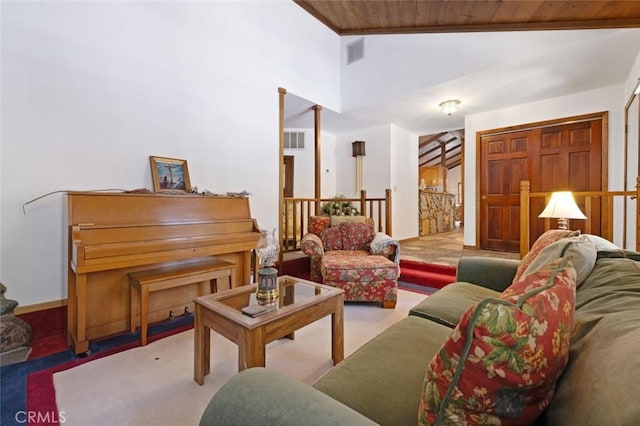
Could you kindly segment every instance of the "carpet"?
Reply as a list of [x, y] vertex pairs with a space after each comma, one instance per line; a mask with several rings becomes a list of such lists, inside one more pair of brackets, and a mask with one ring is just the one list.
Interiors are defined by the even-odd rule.
[[[205, 386], [198, 386], [193, 380], [193, 334], [190, 315], [183, 317], [186, 324], [181, 332], [180, 326], [163, 334], [155, 330], [150, 333], [152, 343], [140, 348], [138, 334], [125, 333], [112, 339], [91, 343], [92, 356], [82, 359], [73, 356], [70, 350], [12, 366], [11, 371], [2, 369], [2, 413], [0, 419], [1, 425], [24, 424], [21, 413], [32, 412], [48, 418], [38, 424], [55, 424], [63, 419], [66, 424], [126, 424], [133, 425], [154, 424], [159, 425], [196, 424], [209, 399], [218, 388], [237, 372], [237, 346], [212, 332], [212, 361], [211, 374], [205, 377]], [[308, 383], [314, 382], [331, 367], [330, 350], [330, 318], [326, 317], [297, 331], [294, 341], [285, 339], [269, 344], [267, 351], [267, 367], [277, 370]], [[345, 303], [345, 357], [389, 326], [405, 317], [409, 309], [425, 298], [423, 293], [399, 290], [396, 309], [381, 309], [378, 304]], [[11, 381], [12, 390], [7, 390], [4, 385]], [[15, 385], [22, 375], [23, 385]]]
[[400, 259], [400, 265], [401, 273], [399, 279], [404, 282], [427, 286], [439, 289], [450, 283], [455, 282], [457, 268], [452, 266], [406, 260]]
[[[70, 348], [59, 343], [65, 341], [60, 332], [55, 335], [56, 326], [50, 328], [34, 329], [34, 336], [40, 336], [44, 342], [34, 339], [34, 348], [38, 348], [42, 356], [32, 359], [33, 351], [29, 360], [0, 368], [0, 425], [13, 425], [36, 424], [41, 425], [58, 424], [62, 419], [56, 405], [53, 383], [53, 374], [106, 356], [133, 348], [140, 345], [140, 333], [124, 333], [89, 343], [93, 355], [83, 358], [76, 356]], [[149, 328], [149, 341], [155, 341], [192, 328], [193, 324], [193, 315], [184, 315], [169, 321], [153, 324]], [[59, 308], [50, 309], [54, 316], [60, 312]], [[32, 415], [34, 421], [27, 421], [26, 415]], [[67, 424], [75, 424], [68, 420]], [[56, 343], [51, 344], [52, 338]], [[52, 315], [42, 315], [47, 317]]]

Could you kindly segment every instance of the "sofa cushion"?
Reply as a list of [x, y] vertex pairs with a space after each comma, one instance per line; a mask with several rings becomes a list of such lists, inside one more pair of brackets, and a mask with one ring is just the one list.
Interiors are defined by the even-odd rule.
[[556, 381], [566, 366], [575, 299], [575, 286], [576, 274], [569, 258], [562, 258], [551, 263], [515, 283], [498, 298], [488, 298], [478, 303], [463, 315], [458, 325], [429, 364], [424, 381], [419, 413], [421, 424], [439, 424], [457, 421], [461, 424], [527, 424], [533, 422], [542, 412], [553, 396]]
[[410, 310], [409, 315], [413, 315], [425, 318], [453, 328], [458, 324], [462, 315], [481, 300], [492, 297], [497, 298], [501, 293], [478, 285], [465, 282], [455, 282], [444, 287], [425, 299]]
[[640, 418], [640, 379], [640, 357], [638, 353], [640, 345], [640, 253], [623, 250], [598, 252], [598, 259], [592, 272], [579, 288], [576, 295], [576, 308], [570, 350], [570, 361], [558, 383], [556, 394], [543, 417], [545, 425], [637, 425]]
[[521, 278], [529, 266], [543, 249], [549, 245], [561, 239], [579, 235], [580, 231], [563, 230], [557, 229], [552, 229], [544, 233], [536, 240], [531, 248], [521, 261], [517, 269], [513, 282], [517, 281]]
[[322, 231], [321, 238], [323, 246], [325, 251], [342, 250], [343, 248], [342, 242], [343, 242], [341, 229], [337, 228], [333, 228], [329, 227]]
[[597, 252], [595, 244], [585, 235], [564, 238], [550, 244], [541, 250], [529, 265], [523, 274], [524, 277], [550, 262], [566, 255], [572, 257], [572, 262], [577, 274], [577, 280], [576, 284], [578, 287], [591, 272], [596, 262]]
[[357, 411], [381, 425], [416, 425], [418, 418], [418, 403], [426, 365], [424, 359], [433, 356], [452, 330], [448, 327], [420, 318], [412, 316], [404, 318], [381, 333], [334, 367], [312, 386]]
[[371, 227], [364, 223], [350, 223], [346, 222], [338, 225], [338, 229], [340, 230], [342, 237], [342, 250], [369, 250], [369, 247], [375, 236], [375, 233]]
[[593, 242], [596, 247], [597, 251], [608, 250], [616, 250], [621, 249], [611, 242], [602, 237], [596, 235], [590, 234], [583, 234]]

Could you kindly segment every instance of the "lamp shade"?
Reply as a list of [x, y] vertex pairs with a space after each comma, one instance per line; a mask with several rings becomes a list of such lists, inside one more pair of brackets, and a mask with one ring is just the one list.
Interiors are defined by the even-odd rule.
[[579, 208], [576, 203], [571, 192], [569, 191], [561, 191], [557, 192], [553, 192], [550, 200], [546, 207], [538, 217], [543, 218], [553, 218], [576, 219], [586, 219], [586, 217]]

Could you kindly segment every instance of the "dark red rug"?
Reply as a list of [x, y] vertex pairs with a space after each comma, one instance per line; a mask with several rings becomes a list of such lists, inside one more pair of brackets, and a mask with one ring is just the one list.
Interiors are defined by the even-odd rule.
[[419, 262], [400, 259], [400, 266], [401, 272], [399, 280], [410, 283], [439, 289], [448, 284], [455, 282], [456, 276], [457, 268], [452, 266], [432, 264], [424, 262]]

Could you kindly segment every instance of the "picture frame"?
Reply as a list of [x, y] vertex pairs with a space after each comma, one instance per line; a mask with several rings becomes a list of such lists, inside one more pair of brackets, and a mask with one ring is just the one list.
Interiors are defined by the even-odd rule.
[[150, 156], [150, 160], [154, 192], [170, 192], [183, 191], [189, 193], [191, 192], [191, 187], [187, 163], [187, 160], [155, 156]]

